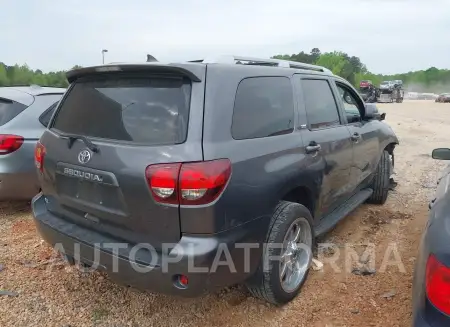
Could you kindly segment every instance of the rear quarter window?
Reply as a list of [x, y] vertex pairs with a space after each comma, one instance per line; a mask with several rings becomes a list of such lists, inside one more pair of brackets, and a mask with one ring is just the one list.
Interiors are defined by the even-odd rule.
[[242, 80], [239, 85], [236, 93], [231, 131], [233, 139], [247, 139], [267, 137], [291, 133], [294, 126], [294, 111], [292, 87], [290, 79], [286, 77], [256, 77]]
[[47, 127], [49, 124], [51, 118], [57, 106], [58, 102], [57, 102], [53, 104], [50, 107], [44, 111], [39, 118], [40, 123], [45, 127]]
[[71, 87], [52, 121], [52, 128], [62, 132], [97, 138], [140, 143], [152, 145], [177, 144], [186, 141], [191, 90], [190, 80], [183, 78], [175, 78], [128, 76], [111, 76], [107, 77], [92, 77], [77, 81]]
[[5, 124], [10, 121], [27, 108], [27, 106], [23, 104], [7, 99], [0, 98], [0, 126], [4, 125]]

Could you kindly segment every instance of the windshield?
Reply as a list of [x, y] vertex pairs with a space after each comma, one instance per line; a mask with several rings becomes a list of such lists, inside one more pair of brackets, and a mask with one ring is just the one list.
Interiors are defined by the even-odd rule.
[[186, 140], [191, 88], [190, 81], [182, 78], [168, 78], [117, 77], [113, 78], [87, 79], [77, 82], [73, 85], [58, 111], [51, 127], [61, 132], [97, 138], [125, 141], [155, 145], [182, 143]]

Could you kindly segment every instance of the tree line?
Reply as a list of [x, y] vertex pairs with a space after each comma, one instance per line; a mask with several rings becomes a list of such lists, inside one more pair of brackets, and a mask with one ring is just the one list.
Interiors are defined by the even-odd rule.
[[[319, 48], [314, 48], [309, 52], [302, 51], [296, 54], [275, 55], [273, 58], [295, 61], [323, 66], [331, 70], [333, 73], [346, 79], [357, 88], [361, 80], [371, 80], [375, 85], [379, 85], [383, 80], [403, 80], [405, 86], [409, 91], [426, 92], [450, 92], [450, 70], [432, 67], [426, 70], [417, 71], [400, 74], [388, 75], [376, 74], [369, 71], [366, 66], [357, 56], [352, 56], [340, 51], [326, 52], [322, 53]], [[45, 73], [38, 69], [36, 70], [31, 69], [26, 65], [20, 65], [8, 66], [0, 61], [0, 86], [30, 85], [33, 84], [44, 86], [67, 87], [68, 83], [65, 75], [65, 71], [60, 71]], [[71, 69], [81, 67], [75, 66]]]
[[371, 80], [377, 87], [382, 81], [391, 80], [402, 80], [407, 90], [419, 92], [450, 92], [450, 70], [446, 69], [440, 69], [433, 67], [426, 70], [415, 71], [406, 73], [389, 75], [377, 74], [370, 72], [367, 68], [361, 61], [359, 57], [351, 56], [346, 53], [337, 51], [322, 53], [318, 48], [314, 48], [309, 53], [301, 51], [297, 54], [287, 55], [277, 55], [272, 58], [296, 61], [319, 65], [330, 69], [333, 73], [346, 79], [356, 87], [358, 87], [361, 80]]
[[45, 73], [38, 69], [36, 70], [31, 69], [26, 65], [20, 65], [8, 66], [0, 61], [0, 86], [9, 86], [30, 85], [34, 84], [42, 86], [63, 87], [67, 87], [68, 83], [65, 75], [65, 71], [60, 71]]

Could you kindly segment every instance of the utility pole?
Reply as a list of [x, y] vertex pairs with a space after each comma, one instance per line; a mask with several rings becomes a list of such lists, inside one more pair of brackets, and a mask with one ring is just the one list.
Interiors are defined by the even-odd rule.
[[102, 52], [102, 62], [104, 65], [105, 61], [105, 53], [109, 51], [107, 49], [103, 49]]

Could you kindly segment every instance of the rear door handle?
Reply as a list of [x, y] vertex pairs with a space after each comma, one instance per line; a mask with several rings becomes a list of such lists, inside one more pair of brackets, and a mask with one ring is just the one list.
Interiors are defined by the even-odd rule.
[[361, 139], [361, 135], [359, 133], [355, 132], [351, 137], [351, 140], [356, 142], [360, 140]]
[[306, 146], [306, 153], [309, 154], [316, 153], [321, 150], [321, 146], [320, 144], [316, 144], [314, 145], [310, 145]]

